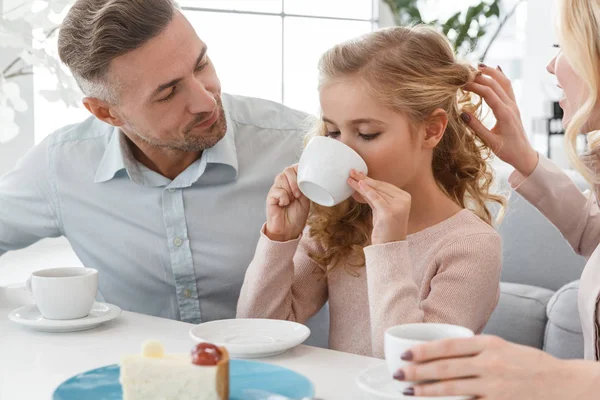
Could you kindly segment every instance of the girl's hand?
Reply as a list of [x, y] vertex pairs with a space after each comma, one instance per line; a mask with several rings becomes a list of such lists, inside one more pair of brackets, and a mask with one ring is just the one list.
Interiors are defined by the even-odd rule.
[[306, 224], [310, 208], [310, 200], [300, 192], [297, 183], [297, 164], [287, 168], [275, 178], [274, 184], [268, 193], [266, 211], [267, 217], [266, 230], [265, 234], [272, 240], [277, 241], [288, 241], [298, 238], [302, 232]]
[[363, 173], [352, 170], [347, 183], [367, 201], [373, 212], [373, 221], [372, 244], [380, 244], [406, 240], [407, 235], [408, 222], [411, 204], [411, 195], [392, 184], [372, 179], [368, 177]]

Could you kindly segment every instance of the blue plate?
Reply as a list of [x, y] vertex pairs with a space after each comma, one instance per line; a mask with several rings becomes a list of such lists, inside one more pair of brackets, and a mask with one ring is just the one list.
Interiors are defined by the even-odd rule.
[[[246, 400], [249, 396], [244, 396], [244, 392], [249, 389], [257, 389], [293, 398], [309, 397], [314, 396], [314, 388], [311, 382], [304, 376], [285, 368], [265, 363], [245, 360], [230, 360], [230, 400]], [[120, 369], [118, 365], [111, 365], [89, 371], [75, 376], [62, 383], [55, 391], [53, 395], [53, 400], [122, 400], [122, 390], [119, 380]]]

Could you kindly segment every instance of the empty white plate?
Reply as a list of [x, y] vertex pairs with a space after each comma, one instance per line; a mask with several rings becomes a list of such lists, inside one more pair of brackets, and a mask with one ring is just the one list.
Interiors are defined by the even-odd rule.
[[360, 373], [356, 379], [357, 386], [365, 393], [367, 399], [374, 400], [407, 400], [411, 399], [424, 400], [467, 400], [472, 398], [469, 396], [456, 396], [434, 397], [428, 397], [404, 396], [400, 387], [396, 385], [397, 382], [393, 379], [386, 364], [382, 364], [368, 369]]
[[209, 342], [226, 348], [232, 358], [259, 358], [268, 357], [280, 354], [304, 342], [310, 335], [310, 329], [304, 325], [290, 321], [263, 319], [229, 319], [208, 322], [197, 325], [190, 330], [190, 336], [198, 342]]
[[121, 309], [115, 305], [104, 303], [96, 302], [93, 307], [89, 315], [83, 318], [70, 320], [55, 320], [45, 319], [35, 305], [30, 305], [19, 308], [11, 312], [8, 316], [10, 320], [32, 329], [47, 332], [72, 332], [85, 330], [94, 328], [105, 322], [115, 319], [121, 314]]

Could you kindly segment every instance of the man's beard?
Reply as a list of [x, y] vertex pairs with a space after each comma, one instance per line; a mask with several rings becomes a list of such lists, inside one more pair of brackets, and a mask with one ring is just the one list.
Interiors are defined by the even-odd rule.
[[132, 125], [127, 126], [127, 131], [149, 145], [154, 147], [158, 147], [185, 152], [193, 152], [202, 151], [213, 147], [225, 136], [227, 128], [226, 118], [222, 103], [221, 96], [216, 96], [216, 108], [219, 116], [213, 125], [199, 133], [194, 132], [194, 127], [212, 116], [213, 112], [209, 112], [197, 114], [193, 121], [184, 128], [184, 139], [166, 140], [161, 140], [154, 138], [150, 138], [142, 133]]

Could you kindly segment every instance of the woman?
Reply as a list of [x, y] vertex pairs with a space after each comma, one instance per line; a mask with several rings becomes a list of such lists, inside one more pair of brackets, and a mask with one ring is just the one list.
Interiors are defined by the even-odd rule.
[[328, 301], [330, 306], [330, 347], [337, 350], [382, 357], [384, 330], [393, 325], [412, 322], [442, 322], [466, 326], [479, 333], [483, 329], [498, 300], [501, 263], [501, 246], [499, 236], [491, 226], [492, 218], [485, 202], [496, 201], [503, 204], [504, 199], [489, 193], [492, 177], [483, 154], [487, 150], [459, 117], [463, 109], [475, 109], [463, 87], [475, 79], [477, 71], [456, 61], [450, 43], [439, 33], [427, 27], [403, 28], [396, 27], [377, 31], [337, 46], [325, 53], [320, 62], [320, 98], [323, 115], [315, 133], [341, 141], [358, 152], [368, 165], [369, 176], [353, 172], [347, 182], [357, 191], [351, 199], [333, 208], [310, 206], [310, 201], [297, 189], [296, 166], [289, 167], [277, 177], [267, 199], [267, 219], [253, 260], [247, 272], [238, 304], [238, 317], [256, 317], [306, 321]]
[[[548, 71], [556, 77], [565, 94], [560, 104], [564, 111], [567, 143], [574, 164], [595, 188], [595, 195], [585, 197], [558, 167], [534, 151], [526, 138], [509, 80], [498, 70], [482, 66], [483, 75], [466, 87], [481, 95], [491, 107], [497, 119], [497, 125], [490, 131], [471, 115], [465, 113], [464, 118], [478, 135], [493, 148], [498, 156], [517, 169], [510, 179], [512, 186], [543, 213], [562, 233], [576, 251], [588, 258], [581, 280], [579, 294], [579, 310], [584, 336], [586, 360], [564, 361], [558, 360], [538, 350], [507, 343], [495, 337], [477, 337], [472, 339], [436, 342], [415, 348], [405, 354], [404, 358], [421, 363], [397, 372], [396, 379], [412, 381], [443, 380], [441, 382], [417, 386], [408, 390], [407, 394], [421, 396], [473, 395], [483, 399], [510, 399], [571, 400], [598, 399], [600, 395], [600, 343], [599, 339], [600, 265], [600, 210], [597, 203], [600, 179], [600, 146], [595, 134], [600, 128], [600, 0], [560, 0], [558, 18], [559, 54], [548, 64]], [[575, 140], [581, 132], [588, 134], [589, 151], [580, 160], [575, 153]]]

